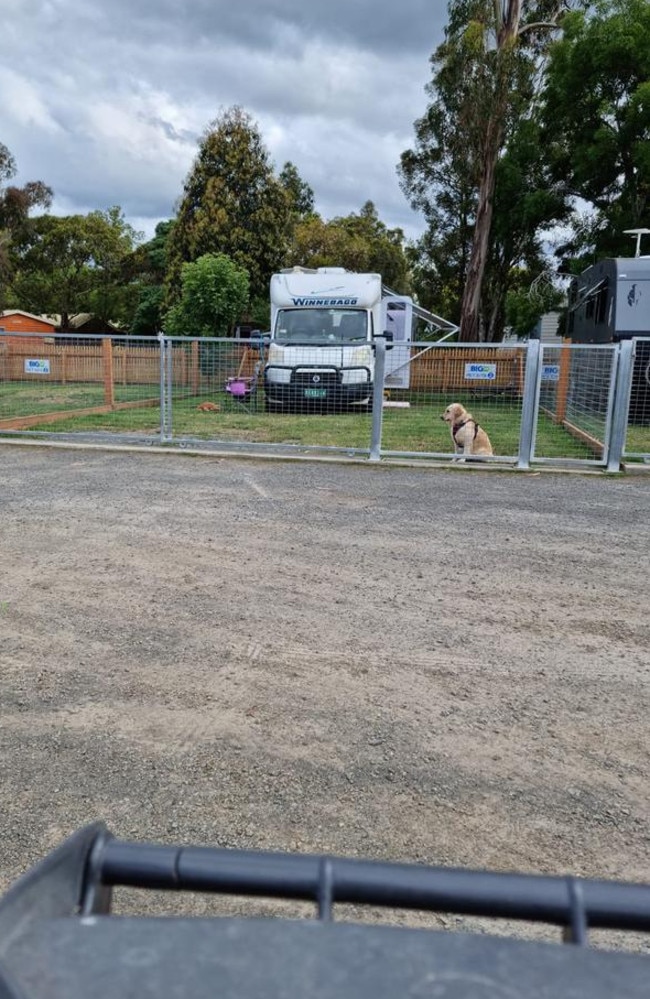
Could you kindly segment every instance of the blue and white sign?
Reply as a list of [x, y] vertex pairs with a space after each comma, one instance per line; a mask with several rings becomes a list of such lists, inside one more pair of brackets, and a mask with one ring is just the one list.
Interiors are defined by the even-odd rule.
[[541, 377], [543, 381], [559, 381], [560, 368], [558, 364], [544, 364], [542, 367]]
[[24, 364], [24, 371], [28, 374], [50, 375], [50, 359], [25, 359]]
[[495, 380], [497, 371], [497, 363], [477, 363], [473, 362], [465, 365], [465, 380]]

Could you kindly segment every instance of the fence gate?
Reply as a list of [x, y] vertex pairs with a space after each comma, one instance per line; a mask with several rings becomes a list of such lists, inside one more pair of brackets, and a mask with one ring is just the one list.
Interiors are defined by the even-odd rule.
[[618, 356], [617, 345], [582, 345], [564, 344], [558, 347], [542, 344], [537, 380], [535, 414], [531, 459], [537, 462], [556, 462], [579, 461], [583, 464], [606, 465], [608, 458]]
[[632, 372], [630, 378], [628, 412], [623, 455], [625, 459], [650, 463], [650, 337], [640, 337], [633, 340]]

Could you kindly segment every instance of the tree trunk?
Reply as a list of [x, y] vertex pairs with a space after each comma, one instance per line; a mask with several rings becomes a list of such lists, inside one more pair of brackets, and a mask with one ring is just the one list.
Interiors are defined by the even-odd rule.
[[485, 135], [478, 191], [478, 205], [469, 265], [461, 306], [459, 341], [476, 342], [480, 339], [480, 307], [482, 287], [488, 255], [492, 222], [496, 169], [505, 126], [505, 112], [508, 100], [510, 79], [508, 70], [509, 54], [517, 42], [521, 12], [521, 0], [495, 0], [497, 60], [494, 90], [494, 105], [485, 126]]
[[487, 260], [492, 222], [496, 167], [502, 130], [501, 123], [493, 120], [489, 124], [479, 190], [478, 206], [468, 269], [462, 297], [459, 340], [466, 342], [477, 342], [480, 338], [480, 304], [483, 281]]
[[498, 295], [493, 302], [490, 312], [489, 324], [486, 333], [486, 341], [492, 343], [502, 342], [505, 330], [505, 304], [503, 295]]

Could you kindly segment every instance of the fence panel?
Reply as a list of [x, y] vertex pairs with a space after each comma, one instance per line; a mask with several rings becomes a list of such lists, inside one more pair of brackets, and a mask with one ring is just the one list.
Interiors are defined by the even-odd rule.
[[[367, 344], [351, 350], [338, 343], [312, 352], [302, 345], [294, 360], [274, 356], [273, 345], [236, 339], [61, 337], [0, 333], [0, 432], [5, 434], [91, 435], [151, 443], [155, 440], [206, 447], [213, 444], [266, 447], [282, 451], [331, 449], [364, 455], [383, 456], [454, 457], [451, 427], [440, 418], [451, 403], [461, 403], [490, 438], [493, 455], [480, 455], [482, 460], [531, 461], [607, 463], [619, 346], [400, 343], [386, 346], [384, 392], [375, 393], [375, 361]], [[616, 461], [626, 432], [625, 460], [650, 461], [650, 337], [635, 341], [635, 363], [624, 379], [630, 395], [627, 432], [624, 408], [618, 419]], [[526, 413], [525, 433], [522, 437], [522, 413]], [[375, 434], [373, 427], [373, 397], [375, 401]]]
[[[382, 454], [448, 457], [456, 454], [451, 432], [453, 425], [441, 419], [450, 404], [461, 404], [477, 422], [468, 424], [473, 432], [476, 425], [488, 435], [494, 453], [489, 457], [481, 455], [482, 460], [515, 460], [518, 454], [526, 363], [526, 347], [497, 344], [435, 344], [423, 342], [399, 345], [387, 351], [387, 371], [383, 420]], [[463, 440], [469, 431], [464, 427], [455, 433], [458, 441]]]
[[65, 336], [49, 337], [13, 333], [0, 335], [0, 430], [6, 433], [65, 432], [71, 430], [119, 430], [122, 426], [156, 433], [159, 425], [159, 344], [150, 338], [112, 338], [97, 336], [71, 337]]
[[302, 346], [280, 364], [274, 359], [272, 347], [258, 341], [223, 339], [169, 338], [173, 360], [171, 380], [172, 438], [186, 445], [203, 441], [231, 444], [251, 443], [282, 449], [334, 449], [368, 454], [370, 446], [372, 402], [372, 377], [368, 346], [359, 348], [359, 358], [351, 357], [350, 348], [338, 344], [311, 350]]
[[542, 345], [537, 394], [538, 403], [533, 448], [533, 461], [580, 461], [592, 464], [606, 464], [607, 460], [616, 370], [617, 349], [615, 345], [573, 345], [568, 343], [561, 346]]
[[634, 339], [634, 357], [625, 445], [623, 454], [626, 459], [639, 460], [650, 463], [650, 337]]

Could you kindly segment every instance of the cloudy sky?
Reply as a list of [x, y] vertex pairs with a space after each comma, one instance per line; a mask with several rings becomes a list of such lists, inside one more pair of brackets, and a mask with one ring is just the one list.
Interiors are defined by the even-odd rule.
[[54, 213], [67, 214], [120, 205], [129, 221], [150, 236], [158, 219], [170, 217], [195, 156], [200, 135], [222, 109], [238, 103], [254, 116], [277, 169], [291, 159], [315, 192], [317, 209], [327, 218], [358, 210], [367, 199], [373, 199], [383, 220], [416, 236], [422, 225], [400, 191], [395, 168], [401, 152], [413, 142], [413, 122], [427, 106], [424, 87], [430, 76], [428, 57], [441, 39], [447, 14], [444, 0], [165, 0], [0, 0], [3, 52], [0, 68], [0, 140], [12, 151], [19, 168], [18, 181], [43, 180], [55, 190]]

